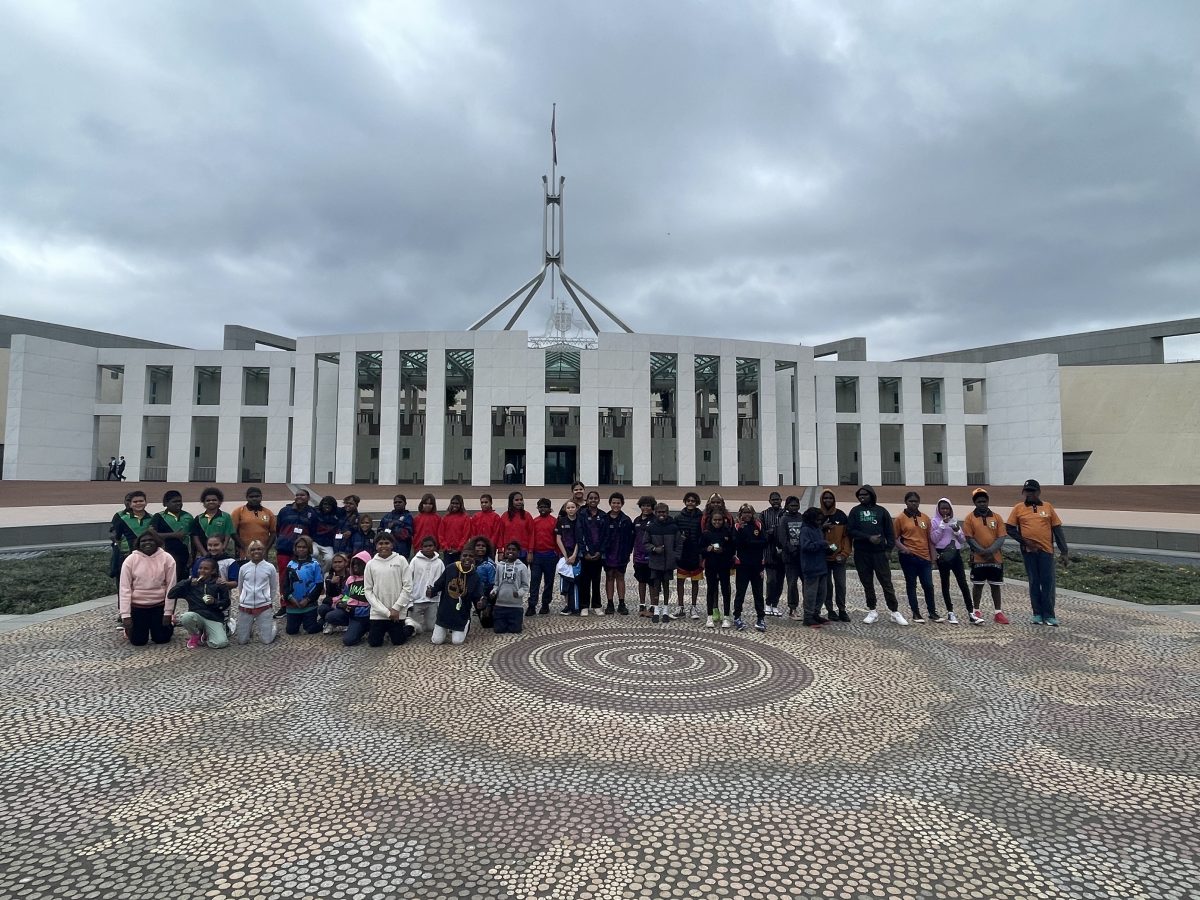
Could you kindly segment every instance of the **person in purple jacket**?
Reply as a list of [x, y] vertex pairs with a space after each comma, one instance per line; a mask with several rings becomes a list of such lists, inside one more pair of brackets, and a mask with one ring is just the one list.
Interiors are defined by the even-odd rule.
[[619, 601], [615, 611], [621, 615], [628, 615], [625, 599], [625, 572], [634, 546], [634, 530], [632, 520], [623, 512], [624, 496], [619, 492], [613, 492], [609, 499], [610, 510], [602, 521], [601, 554], [606, 577], [607, 614], [614, 614], [614, 599]]

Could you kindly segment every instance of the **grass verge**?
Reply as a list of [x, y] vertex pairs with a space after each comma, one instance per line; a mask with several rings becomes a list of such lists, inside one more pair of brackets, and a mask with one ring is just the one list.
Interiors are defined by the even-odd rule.
[[110, 550], [105, 549], [57, 550], [29, 559], [0, 559], [0, 614], [29, 614], [99, 598], [116, 592], [116, 581], [108, 577]]
[[[1172, 605], [1200, 604], [1200, 567], [1175, 565], [1146, 560], [1112, 559], [1100, 556], [1072, 554], [1069, 567], [1056, 564], [1056, 583], [1059, 588], [1149, 605], [1167, 604]], [[1025, 579], [1024, 567], [1019, 552], [1006, 552], [1006, 576]]]

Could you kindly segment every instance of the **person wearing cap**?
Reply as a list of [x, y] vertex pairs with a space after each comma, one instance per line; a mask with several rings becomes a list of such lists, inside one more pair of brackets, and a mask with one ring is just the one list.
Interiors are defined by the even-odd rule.
[[1060, 519], [1052, 505], [1040, 498], [1040, 482], [1029, 478], [1022, 487], [1024, 500], [1012, 508], [1006, 523], [1007, 534], [1019, 543], [1028, 579], [1033, 624], [1057, 626], [1058, 622], [1055, 616], [1055, 573], [1053, 543], [1059, 547], [1063, 566], [1069, 565], [1069, 551]]
[[968, 612], [971, 625], [983, 625], [985, 621], [980, 611], [980, 606], [984, 584], [989, 585], [994, 609], [994, 620], [996, 624], [1009, 625], [1009, 620], [1002, 610], [1001, 589], [1003, 582], [1003, 560], [1002, 549], [1007, 537], [1006, 529], [999, 516], [990, 509], [988, 492], [982, 488], [976, 488], [972, 493], [973, 511], [961, 522], [962, 532], [971, 550], [971, 569], [972, 595]]

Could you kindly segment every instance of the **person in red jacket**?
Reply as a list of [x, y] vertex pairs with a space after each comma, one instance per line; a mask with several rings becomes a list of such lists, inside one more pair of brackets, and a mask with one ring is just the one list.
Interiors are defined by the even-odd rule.
[[419, 550], [425, 537], [430, 536], [438, 540], [440, 528], [441, 518], [437, 511], [437, 501], [432, 493], [424, 493], [421, 498], [418, 507], [417, 513], [413, 518], [413, 524], [411, 540], [414, 550]]
[[558, 559], [560, 558], [556, 538], [557, 517], [551, 514], [552, 504], [548, 498], [540, 498], [537, 502], [538, 515], [532, 519], [533, 534], [531, 551], [529, 555], [531, 574], [531, 587], [526, 615], [535, 615], [537, 608], [536, 604], [540, 585], [542, 590], [541, 603], [541, 611], [543, 615], [549, 614]]
[[502, 546], [500, 539], [502, 531], [502, 524], [500, 515], [493, 510], [493, 498], [491, 494], [485, 493], [480, 495], [480, 511], [472, 516], [472, 535], [486, 537], [494, 545], [498, 547]]
[[507, 511], [499, 517], [501, 523], [500, 538], [496, 543], [497, 548], [507, 548], [509, 543], [515, 541], [520, 547], [519, 559], [527, 563], [531, 562], [530, 553], [534, 541], [533, 518], [524, 508], [524, 500], [521, 491], [512, 491], [508, 497]]
[[459, 494], [455, 494], [450, 499], [447, 511], [439, 524], [438, 543], [443, 549], [443, 559], [448, 569], [461, 558], [465, 544], [475, 533], [471, 517], [465, 512], [463, 497]]

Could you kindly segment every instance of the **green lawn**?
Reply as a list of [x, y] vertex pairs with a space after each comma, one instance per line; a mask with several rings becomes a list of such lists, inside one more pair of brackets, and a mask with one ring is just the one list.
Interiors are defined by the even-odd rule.
[[28, 614], [102, 597], [116, 592], [116, 582], [108, 576], [110, 550], [98, 549], [51, 551], [35, 558], [14, 560], [0, 559], [0, 614]]
[[[1200, 604], [1200, 566], [1175, 565], [1143, 560], [1117, 560], [1096, 556], [1072, 556], [1069, 567], [1057, 566], [1057, 587], [1144, 604]], [[1024, 579], [1024, 569], [1018, 551], [1006, 551], [1005, 573], [1010, 577]]]

